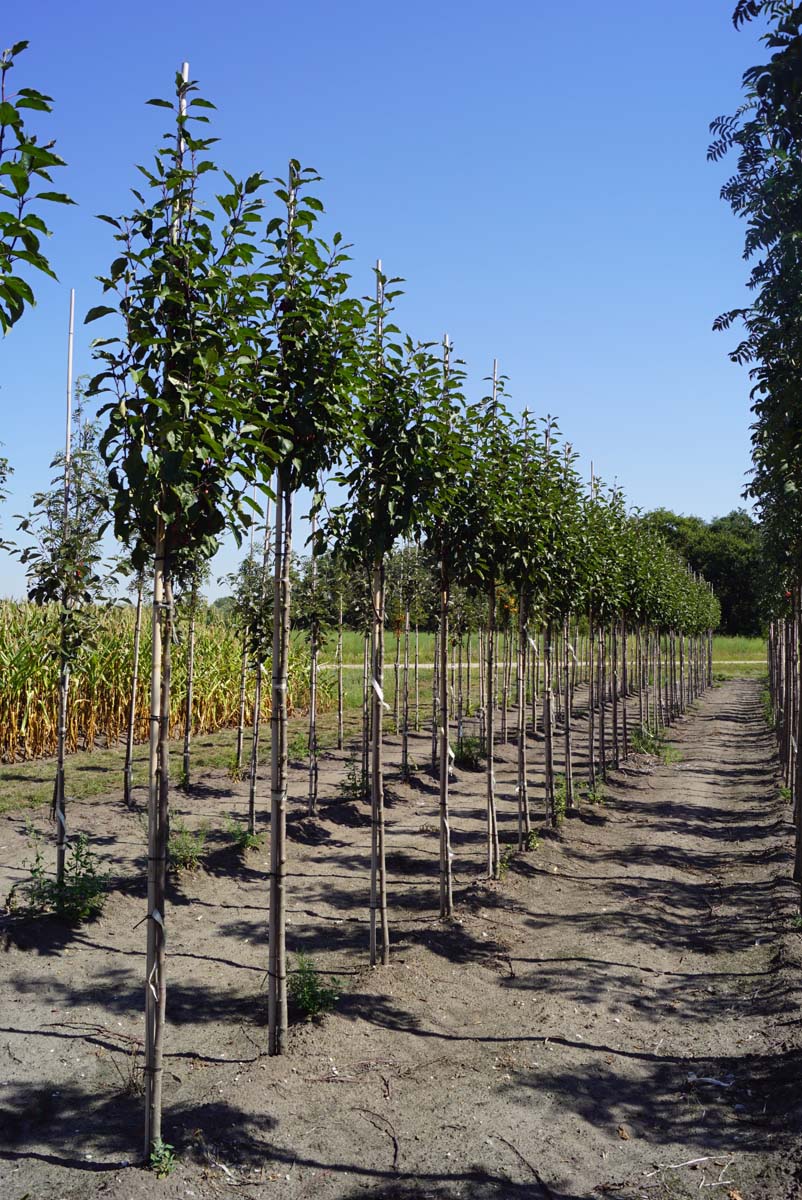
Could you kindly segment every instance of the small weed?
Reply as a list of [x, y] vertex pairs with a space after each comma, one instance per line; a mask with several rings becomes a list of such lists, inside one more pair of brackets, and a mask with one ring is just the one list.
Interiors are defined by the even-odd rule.
[[153, 1145], [149, 1159], [149, 1167], [159, 1179], [166, 1178], [171, 1174], [177, 1163], [174, 1147], [160, 1140]]
[[566, 780], [564, 775], [559, 774], [554, 777], [553, 790], [553, 806], [556, 820], [559, 825], [564, 819], [566, 811], [567, 797]]
[[22, 907], [31, 914], [53, 913], [69, 923], [81, 923], [92, 919], [101, 913], [106, 897], [106, 874], [100, 871], [97, 857], [90, 848], [85, 834], [77, 834], [67, 843], [63, 885], [59, 885], [46, 871], [40, 837], [29, 823], [27, 828], [29, 843], [35, 855], [30, 867], [30, 880], [15, 884], [7, 896], [6, 905], [10, 911], [19, 907], [18, 894], [25, 898]]
[[419, 833], [424, 834], [436, 834], [438, 830], [437, 826], [432, 823], [423, 823], [419, 828]]
[[288, 758], [292, 761], [304, 761], [308, 756], [308, 738], [306, 733], [302, 732], [296, 732], [288, 743]]
[[530, 830], [527, 834], [525, 840], [525, 851], [530, 852], [537, 851], [540, 847], [540, 838], [534, 830]]
[[507, 847], [500, 855], [498, 867], [498, 876], [499, 880], [503, 880], [506, 876], [513, 859], [515, 851], [512, 847]]
[[487, 756], [484, 740], [477, 737], [464, 736], [457, 741], [454, 760], [454, 765], [463, 769], [477, 771], [482, 770], [482, 762]]
[[631, 737], [631, 743], [632, 749], [637, 753], [658, 756], [662, 745], [662, 739], [659, 734], [646, 727], [634, 728]]
[[249, 832], [247, 826], [232, 818], [225, 822], [225, 832], [232, 841], [237, 852], [243, 855], [246, 851], [257, 849], [261, 846], [262, 840], [259, 834]]
[[341, 990], [340, 981], [333, 976], [329, 985], [323, 983], [310, 957], [302, 952], [298, 952], [295, 968], [288, 980], [288, 994], [291, 1001], [306, 1017], [313, 1017], [332, 1008], [339, 998]]
[[197, 870], [201, 865], [207, 833], [207, 828], [203, 825], [195, 834], [188, 830], [184, 822], [179, 819], [174, 822], [169, 834], [168, 849], [168, 859], [170, 867], [177, 872]]
[[361, 762], [357, 762], [355, 755], [348, 760], [345, 777], [341, 785], [342, 794], [347, 800], [356, 801], [365, 799], [366, 789], [362, 776]]
[[241, 783], [245, 776], [244, 769], [242, 763], [238, 763], [235, 755], [229, 759], [227, 768], [229, 777], [233, 783]]
[[760, 692], [760, 700], [763, 712], [764, 719], [767, 725], [773, 728], [775, 721], [775, 716], [772, 703], [771, 695], [769, 689], [766, 688]]
[[680, 751], [675, 747], [667, 744], [664, 734], [644, 728], [636, 728], [633, 732], [631, 739], [632, 748], [637, 753], [645, 754], [660, 758], [662, 762], [668, 765], [681, 761], [682, 756]]
[[779, 789], [779, 797], [787, 803], [790, 803], [792, 799], [792, 792], [790, 786], [782, 785]]
[[802, 913], [798, 913], [791, 917], [788, 923], [789, 929], [796, 931], [802, 931]]
[[585, 801], [592, 806], [604, 806], [605, 800], [605, 790], [604, 785], [601, 780], [597, 780], [595, 784], [585, 783], [578, 788], [578, 796], [581, 801]]

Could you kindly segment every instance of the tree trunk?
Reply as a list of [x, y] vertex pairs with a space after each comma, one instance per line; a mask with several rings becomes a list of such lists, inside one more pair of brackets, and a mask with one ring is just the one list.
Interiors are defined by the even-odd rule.
[[271, 784], [269, 944], [268, 977], [268, 1052], [272, 1055], [282, 1054], [285, 1049], [287, 1028], [286, 943], [286, 901], [285, 886], [286, 864], [287, 734], [287, 695], [289, 654], [291, 586], [290, 571], [292, 522], [292, 493], [279, 470], [276, 498], [275, 531], [274, 612], [271, 712]]
[[389, 963], [389, 932], [387, 907], [383, 762], [383, 704], [384, 628], [384, 562], [380, 559], [373, 563], [371, 588], [372, 604], [372, 733], [371, 756], [371, 793], [372, 815], [370, 920], [370, 965], [376, 965], [378, 956], [377, 917], [380, 928], [382, 966]]
[[190, 598], [190, 609], [187, 648], [187, 673], [184, 720], [184, 737], [182, 767], [182, 787], [188, 789], [190, 785], [191, 747], [193, 708], [195, 636], [195, 630], [197, 599], [197, 585], [193, 582]]
[[342, 591], [340, 591], [338, 601], [338, 630], [336, 659], [337, 669], [337, 749], [342, 751], [344, 742], [344, 699], [343, 676], [343, 598]]
[[[317, 738], [317, 712], [318, 666], [320, 631], [316, 605], [317, 579], [316, 555], [313, 548], [311, 563], [311, 597], [313, 610], [310, 628], [310, 683], [308, 746], [309, 765], [308, 770], [308, 815], [316, 817], [318, 804], [318, 782], [319, 776]], [[316, 515], [313, 511], [311, 519], [311, 533], [314, 540], [317, 528]]]
[[447, 670], [449, 619], [449, 585], [443, 561], [445, 556], [441, 546], [440, 597], [440, 654], [439, 689], [440, 711], [439, 717], [440, 749], [439, 807], [440, 819], [439, 827], [440, 835], [440, 918], [450, 917], [453, 912], [452, 859], [449, 814], [449, 769], [450, 765], [449, 724], [449, 703]]
[[495, 664], [495, 614], [496, 602], [495, 585], [491, 585], [488, 594], [488, 621], [486, 637], [486, 716], [485, 720], [487, 757], [486, 764], [487, 830], [487, 873], [490, 878], [499, 878], [500, 854], [497, 821], [494, 766]]
[[164, 676], [170, 679], [163, 660], [169, 655], [169, 620], [166, 615], [165, 596], [165, 533], [163, 521], [159, 518], [155, 548], [153, 588], [148, 811], [147, 916], [145, 1035], [145, 1159], [162, 1140], [162, 1111], [163, 1037], [166, 997], [165, 950], [166, 923], [165, 904], [168, 831], [166, 797], [162, 784], [169, 784], [169, 775], [165, 781], [163, 775], [167, 766], [162, 739], [162, 726], [164, 722]]
[[131, 696], [129, 708], [124, 774], [124, 801], [127, 807], [133, 807], [133, 753], [135, 733], [141, 630], [143, 599], [143, 584], [140, 580], [137, 591], [137, 599], [134, 632]]

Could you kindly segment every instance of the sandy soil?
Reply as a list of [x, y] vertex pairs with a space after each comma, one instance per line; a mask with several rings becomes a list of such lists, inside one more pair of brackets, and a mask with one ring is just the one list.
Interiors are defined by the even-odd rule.
[[[205, 869], [174, 882], [169, 915], [169, 1017], [165, 1129], [180, 1161], [161, 1182], [134, 1165], [141, 1153], [141, 1097], [135, 1094], [143, 991], [143, 827], [115, 798], [72, 807], [73, 828], [84, 828], [113, 873], [113, 891], [101, 919], [75, 931], [50, 920], [3, 923], [0, 1036], [0, 1195], [3, 1200], [146, 1200], [227, 1196], [327, 1200], [361, 1197], [500, 1200], [714, 1196], [740, 1200], [788, 1200], [802, 1195], [800, 984], [802, 937], [793, 920], [790, 812], [778, 795], [774, 761], [755, 680], [733, 680], [711, 690], [671, 734], [682, 758], [672, 765], [640, 759], [612, 775], [604, 807], [585, 808], [530, 854], [512, 856], [500, 885], [484, 882], [482, 777], [460, 772], [452, 793], [459, 919], [446, 927], [437, 920], [437, 782], [426, 769], [403, 787], [389, 769], [388, 833], [393, 960], [389, 969], [366, 970], [368, 806], [341, 798], [346, 755], [328, 755], [321, 770], [322, 816], [316, 823], [302, 818], [305, 772], [294, 775], [288, 944], [342, 981], [342, 996], [333, 1014], [293, 1026], [286, 1058], [265, 1057], [266, 853], [237, 858], [221, 832], [226, 818], [244, 813], [245, 795], [221, 774], [208, 775], [175, 804], [190, 826], [209, 823]], [[21, 877], [26, 844], [24, 815], [12, 813], [0, 823], [0, 895]], [[502, 837], [515, 842], [514, 746], [501, 750]], [[426, 763], [430, 738], [419, 736], [412, 754]]]

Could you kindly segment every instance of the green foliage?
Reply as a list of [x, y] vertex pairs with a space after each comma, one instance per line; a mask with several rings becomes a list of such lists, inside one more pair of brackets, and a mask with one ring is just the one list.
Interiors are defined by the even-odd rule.
[[765, 722], [771, 727], [774, 727], [775, 717], [770, 691], [767, 687], [760, 692], [760, 701]]
[[645, 525], [659, 534], [667, 544], [676, 549], [694, 570], [702, 573], [713, 586], [721, 605], [721, 631], [729, 635], [758, 636], [765, 624], [763, 613], [765, 571], [760, 524], [744, 509], [738, 509], [708, 522], [698, 517], [678, 515], [664, 508], [645, 514], [643, 520]]
[[364, 799], [366, 794], [366, 789], [362, 774], [361, 762], [353, 755], [348, 761], [344, 779], [340, 786], [343, 797], [351, 801], [358, 801]]
[[530, 830], [525, 839], [525, 852], [534, 852], [538, 850], [541, 844], [539, 836], [534, 830]]
[[225, 831], [231, 840], [238, 853], [243, 854], [247, 851], [260, 848], [263, 840], [259, 834], [249, 832], [247, 826], [232, 818], [225, 822]]
[[208, 123], [209, 103], [196, 95], [197, 87], [177, 77], [174, 108], [175, 122], [150, 168], [139, 168], [145, 192], [133, 191], [138, 205], [129, 216], [102, 218], [114, 231], [118, 254], [100, 283], [113, 304], [92, 308], [86, 321], [118, 314], [117, 332], [93, 343], [101, 368], [89, 387], [92, 392], [115, 395], [100, 411], [108, 423], [99, 446], [108, 466], [116, 535], [131, 552], [135, 568], [145, 566], [161, 537], [169, 576], [175, 555], [184, 549], [208, 557], [228, 523], [237, 529], [245, 522], [241, 499], [254, 470], [248, 430], [261, 429], [264, 464], [268, 470], [270, 450], [255, 404], [259, 357], [253, 331], [261, 310], [257, 287], [249, 270], [256, 254], [255, 231], [261, 207], [262, 177], [255, 175], [240, 183], [228, 175], [212, 203], [200, 194], [217, 169], [207, 156], [214, 139], [197, 135], [197, 125]]
[[478, 771], [482, 769], [483, 761], [488, 756], [484, 739], [465, 735], [456, 742], [454, 765], [463, 769]]
[[576, 790], [577, 797], [580, 802], [584, 801], [593, 806], [603, 806], [605, 802], [605, 787], [602, 781], [597, 779], [595, 786], [587, 782], [579, 785]]
[[198, 870], [203, 860], [205, 843], [208, 831], [206, 827], [202, 826], [194, 833], [189, 830], [181, 819], [172, 821], [168, 844], [168, 860], [171, 869], [177, 872]]
[[667, 765], [681, 761], [681, 752], [675, 747], [667, 743], [662, 731], [658, 732], [642, 727], [636, 727], [630, 735], [630, 742], [633, 750], [637, 753], [648, 755], [659, 758]]
[[498, 865], [498, 879], [503, 880], [507, 874], [515, 856], [515, 849], [511, 846], [509, 846], [501, 852]]
[[567, 785], [565, 776], [562, 774], [556, 774], [554, 778], [553, 791], [553, 800], [554, 812], [557, 824], [561, 824], [565, 817], [567, 802]]
[[66, 165], [53, 149], [54, 141], [42, 143], [29, 129], [26, 123], [31, 113], [51, 113], [51, 97], [28, 87], [19, 88], [12, 94], [8, 76], [15, 64], [15, 60], [28, 46], [28, 41], [21, 41], [0, 53], [0, 333], [6, 333], [21, 317], [26, 307], [35, 304], [33, 289], [20, 272], [27, 268], [55, 279], [51, 265], [42, 251], [42, 238], [49, 236], [50, 231], [38, 211], [41, 203], [73, 204], [66, 195], [50, 190], [51, 169]]
[[300, 951], [296, 957], [294, 970], [288, 977], [288, 995], [290, 1000], [302, 1014], [309, 1018], [332, 1009], [341, 995], [341, 982], [333, 976], [329, 985], [323, 984], [310, 956]]
[[153, 1171], [157, 1178], [162, 1179], [168, 1177], [177, 1165], [177, 1158], [173, 1147], [159, 1139], [153, 1146], [148, 1161], [149, 1168]]
[[308, 735], [303, 731], [297, 731], [288, 742], [287, 752], [289, 760], [302, 761], [308, 757]]
[[68, 841], [64, 880], [61, 886], [47, 873], [40, 837], [29, 824], [28, 829], [29, 843], [35, 856], [30, 866], [30, 879], [14, 885], [6, 901], [7, 907], [12, 910], [20, 907], [19, 896], [23, 897], [22, 907], [30, 914], [53, 914], [70, 923], [81, 923], [95, 918], [102, 910], [106, 897], [106, 874], [100, 870], [97, 856], [90, 848], [86, 834], [76, 834]]

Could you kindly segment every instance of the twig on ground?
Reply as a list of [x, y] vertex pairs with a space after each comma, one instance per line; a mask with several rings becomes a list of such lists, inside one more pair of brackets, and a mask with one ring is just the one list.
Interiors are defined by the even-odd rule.
[[529, 1170], [549, 1200], [556, 1200], [553, 1192], [543, 1178], [539, 1171], [520, 1151], [512, 1142], [502, 1135], [496, 1133], [491, 1136], [507, 1145], [519, 1159]]
[[[399, 1148], [399, 1144], [394, 1127], [387, 1117], [372, 1110], [361, 1108], [355, 1110], [379, 1131], [383, 1133], [391, 1139], [393, 1146], [393, 1156], [392, 1169], [396, 1172], [398, 1168]], [[377, 1124], [373, 1117], [384, 1124]], [[386, 1124], [387, 1128], [383, 1128]]]

